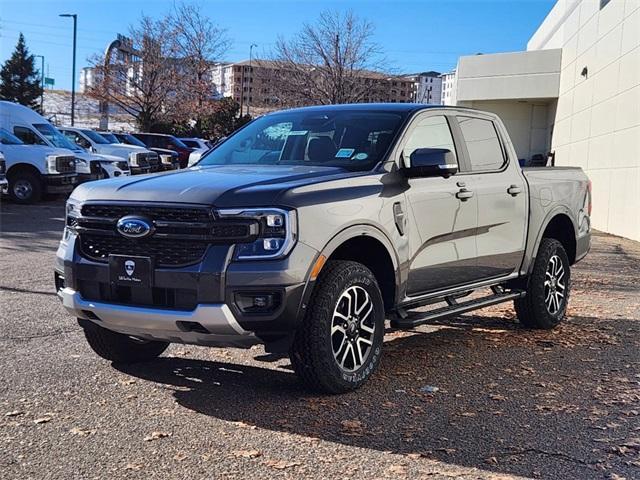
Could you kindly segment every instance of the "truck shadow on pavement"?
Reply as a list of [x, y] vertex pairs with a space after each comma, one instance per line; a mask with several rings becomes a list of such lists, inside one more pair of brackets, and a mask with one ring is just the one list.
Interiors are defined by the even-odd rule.
[[634, 435], [640, 407], [636, 374], [640, 363], [640, 321], [616, 319], [614, 324], [603, 318], [573, 317], [553, 332], [527, 331], [502, 316], [465, 316], [445, 324], [423, 328], [418, 332], [398, 332], [386, 336], [384, 360], [372, 381], [356, 392], [337, 396], [324, 396], [306, 392], [298, 383], [286, 359], [262, 367], [236, 363], [168, 357], [149, 363], [117, 368], [130, 375], [175, 387], [174, 398], [182, 407], [235, 424], [240, 428], [255, 427], [380, 451], [409, 455], [412, 460], [421, 457], [503, 473], [550, 478], [601, 478], [607, 470], [631, 477], [640, 472], [628, 450], [616, 450], [622, 441]]

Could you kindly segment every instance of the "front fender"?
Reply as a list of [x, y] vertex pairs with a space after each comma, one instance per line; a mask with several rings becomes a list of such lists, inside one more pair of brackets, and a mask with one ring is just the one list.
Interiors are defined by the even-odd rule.
[[399, 259], [391, 241], [381, 229], [369, 224], [355, 224], [345, 228], [333, 236], [318, 253], [311, 263], [307, 272], [306, 277], [305, 285], [300, 306], [298, 310], [298, 318], [305, 314], [316, 280], [311, 278], [311, 274], [314, 267], [320, 256], [324, 256], [327, 260], [342, 245], [347, 241], [362, 236], [368, 236], [377, 240], [384, 246], [388, 253], [393, 265], [396, 285], [400, 283], [399, 270]]

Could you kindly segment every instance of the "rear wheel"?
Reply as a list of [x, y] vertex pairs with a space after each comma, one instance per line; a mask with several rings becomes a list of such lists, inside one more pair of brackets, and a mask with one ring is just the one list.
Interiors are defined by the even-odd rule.
[[557, 326], [565, 316], [569, 298], [571, 284], [569, 259], [564, 248], [560, 242], [551, 238], [545, 238], [541, 242], [532, 272], [528, 279], [527, 284], [526, 296], [513, 302], [519, 321], [528, 328], [545, 329], [551, 329]]
[[37, 202], [42, 198], [43, 192], [43, 187], [40, 178], [32, 172], [26, 171], [20, 171], [11, 174], [8, 178], [9, 186], [9, 194], [12, 200], [21, 204], [31, 204]]
[[83, 327], [86, 340], [93, 351], [101, 357], [116, 363], [133, 363], [151, 360], [156, 358], [164, 352], [170, 343], [157, 341], [149, 341], [138, 339], [122, 334], [108, 330], [93, 323], [87, 322], [83, 322]]
[[381, 293], [373, 273], [362, 264], [350, 261], [330, 261], [323, 270], [316, 285], [305, 317], [296, 334], [290, 353], [292, 364], [299, 377], [309, 388], [329, 393], [341, 393], [356, 389], [366, 382], [376, 369], [381, 358], [384, 329], [384, 307]]

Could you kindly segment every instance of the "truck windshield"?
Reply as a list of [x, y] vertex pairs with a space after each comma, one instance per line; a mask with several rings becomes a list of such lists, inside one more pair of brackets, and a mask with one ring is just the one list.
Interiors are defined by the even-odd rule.
[[40, 124], [33, 124], [37, 131], [53, 146], [59, 148], [63, 148], [78, 151], [79, 147], [68, 139], [59, 131], [54, 127], [50, 124], [46, 123]]
[[107, 132], [100, 132], [99, 135], [106, 140], [111, 144], [121, 143], [120, 142], [114, 134]]
[[132, 135], [128, 134], [118, 134], [117, 136], [121, 143], [125, 143], [128, 144], [142, 147], [146, 147], [146, 145], [141, 141]]
[[300, 165], [341, 167], [349, 170], [364, 171], [372, 169], [385, 155], [403, 122], [404, 114], [396, 113], [344, 109], [346, 110], [330, 110], [294, 111], [268, 115], [257, 119], [207, 153], [198, 164], [198, 166], [239, 164], [258, 165]]
[[99, 134], [91, 130], [85, 129], [84, 129], [80, 131], [94, 143], [99, 144], [108, 144], [111, 142], [109, 142], [103, 137]]
[[0, 143], [6, 145], [19, 145], [24, 143], [18, 138], [4, 129], [0, 129]]

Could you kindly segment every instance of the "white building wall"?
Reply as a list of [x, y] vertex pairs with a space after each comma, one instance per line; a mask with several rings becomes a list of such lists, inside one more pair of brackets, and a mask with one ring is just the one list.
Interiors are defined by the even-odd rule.
[[553, 134], [552, 148], [556, 153], [556, 164], [581, 166], [593, 181], [593, 226], [598, 229], [640, 241], [640, 0], [611, 0], [601, 9], [599, 0], [559, 0], [528, 44], [529, 51], [562, 47], [562, 61], [558, 101]]

